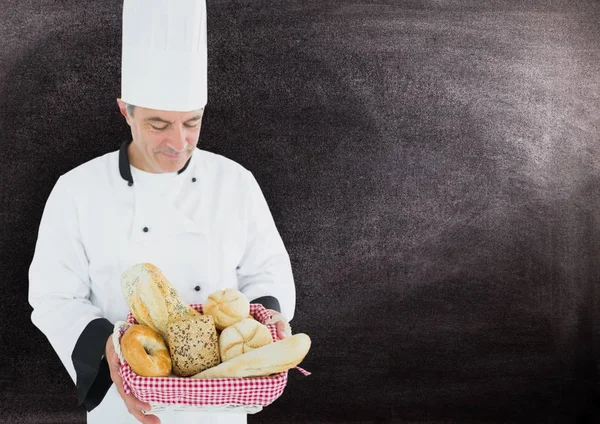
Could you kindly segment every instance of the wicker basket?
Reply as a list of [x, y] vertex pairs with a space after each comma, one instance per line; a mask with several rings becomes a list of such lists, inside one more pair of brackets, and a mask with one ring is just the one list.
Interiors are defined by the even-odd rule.
[[[258, 412], [281, 396], [287, 383], [287, 371], [262, 377], [203, 379], [184, 378], [175, 376], [163, 377], [145, 377], [135, 374], [123, 357], [120, 348], [120, 339], [129, 326], [136, 323], [130, 312], [126, 322], [120, 321], [116, 323], [113, 338], [115, 349], [121, 361], [120, 373], [123, 379], [124, 390], [127, 394], [131, 393], [141, 401], [150, 403], [152, 407], [152, 413], [170, 410], [186, 411], [193, 410], [197, 411], [240, 412], [251, 414]], [[263, 324], [271, 318], [271, 313], [260, 304], [250, 304], [250, 313], [255, 319]], [[269, 329], [274, 341], [278, 340], [275, 324], [265, 324]], [[192, 304], [193, 308], [202, 313], [202, 305]], [[311, 374], [300, 368], [295, 367], [305, 375]]]

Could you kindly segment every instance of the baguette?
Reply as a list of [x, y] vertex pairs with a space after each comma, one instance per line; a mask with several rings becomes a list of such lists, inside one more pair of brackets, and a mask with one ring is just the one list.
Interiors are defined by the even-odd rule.
[[304, 358], [310, 349], [311, 341], [308, 335], [303, 333], [299, 333], [294, 335], [235, 357], [214, 367], [210, 368], [191, 377], [200, 379], [221, 378], [250, 377], [264, 376], [285, 371], [298, 365]]
[[138, 263], [121, 274], [121, 288], [126, 301], [133, 316], [139, 324], [146, 325], [159, 332], [167, 340], [167, 324], [173, 321], [193, 317], [198, 317], [202, 315], [183, 301], [159, 268], [149, 263]]

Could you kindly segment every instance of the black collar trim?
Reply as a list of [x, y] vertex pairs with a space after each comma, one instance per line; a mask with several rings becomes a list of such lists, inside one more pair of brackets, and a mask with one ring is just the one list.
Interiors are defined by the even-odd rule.
[[[129, 183], [129, 187], [133, 185], [133, 178], [131, 172], [129, 159], [128, 152], [128, 146], [132, 141], [126, 141], [120, 146], [119, 157], [119, 168], [120, 174], [123, 179]], [[191, 160], [191, 156], [184, 166], [178, 172], [179, 175], [186, 170]]]

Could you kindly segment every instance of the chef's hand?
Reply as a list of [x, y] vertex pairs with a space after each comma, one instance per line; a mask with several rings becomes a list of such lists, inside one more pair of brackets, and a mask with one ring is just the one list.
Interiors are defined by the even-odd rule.
[[120, 362], [118, 356], [115, 351], [111, 334], [106, 343], [105, 353], [110, 371], [110, 376], [126, 406], [129, 413], [135, 417], [140, 423], [147, 424], [160, 424], [161, 422], [157, 416], [153, 415], [145, 415], [142, 411], [150, 412], [151, 408], [150, 404], [142, 402], [131, 394], [126, 394], [124, 390], [122, 378], [119, 373]]
[[286, 337], [291, 337], [292, 333], [291, 328], [288, 321], [280, 312], [270, 309], [267, 310], [272, 314], [272, 318], [266, 321], [266, 324], [276, 324], [277, 331], [277, 335], [279, 339], [283, 339]]

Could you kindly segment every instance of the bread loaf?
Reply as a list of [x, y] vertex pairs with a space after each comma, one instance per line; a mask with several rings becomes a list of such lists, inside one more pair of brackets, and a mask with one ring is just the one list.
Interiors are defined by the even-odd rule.
[[166, 340], [167, 332], [167, 324], [172, 321], [189, 317], [198, 317], [202, 315], [184, 302], [179, 296], [177, 292], [170, 284], [159, 268], [149, 263], [141, 263], [128, 268], [121, 276], [121, 288], [126, 301], [132, 314], [138, 323], [146, 325], [158, 331]]
[[271, 334], [268, 328], [261, 323], [253, 319], [246, 318], [235, 324], [224, 329], [219, 337], [219, 349], [222, 362], [226, 361], [257, 348], [264, 346], [273, 342]]
[[292, 336], [253, 350], [194, 375], [192, 378], [206, 379], [213, 378], [264, 376], [284, 371], [294, 367], [302, 361], [310, 349], [311, 342], [309, 336], [303, 333], [299, 333]]
[[209, 316], [198, 316], [169, 322], [167, 326], [167, 338], [170, 350], [173, 369], [173, 373], [178, 376], [187, 377], [219, 364], [220, 359], [217, 332], [215, 327], [213, 318]]
[[220, 290], [209, 295], [207, 302], [203, 306], [203, 313], [214, 318], [217, 330], [222, 330], [248, 317], [250, 309], [249, 301], [245, 295], [236, 289], [229, 288], [224, 290]]

